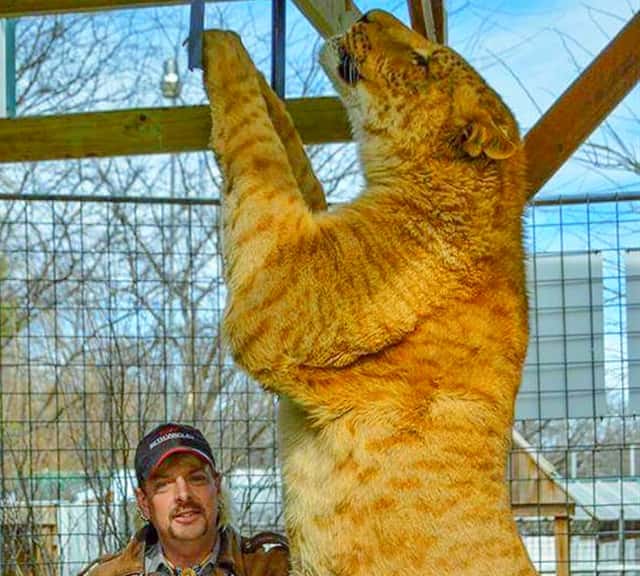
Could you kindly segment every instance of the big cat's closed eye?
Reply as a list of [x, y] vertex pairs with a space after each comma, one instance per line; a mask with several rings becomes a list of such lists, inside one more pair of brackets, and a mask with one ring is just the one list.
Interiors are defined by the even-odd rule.
[[412, 55], [413, 62], [418, 66], [423, 67], [428, 70], [428, 59], [424, 56], [423, 55], [416, 52], [415, 51]]

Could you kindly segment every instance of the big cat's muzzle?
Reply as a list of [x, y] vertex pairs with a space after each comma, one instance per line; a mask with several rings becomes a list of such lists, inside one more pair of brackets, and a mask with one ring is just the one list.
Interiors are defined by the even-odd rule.
[[350, 85], [354, 85], [361, 77], [356, 62], [341, 44], [338, 48], [339, 63], [337, 71], [343, 81]]

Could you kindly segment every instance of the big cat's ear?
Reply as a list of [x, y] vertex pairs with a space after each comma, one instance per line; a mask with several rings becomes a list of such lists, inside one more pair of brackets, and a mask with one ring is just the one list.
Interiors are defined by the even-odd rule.
[[516, 130], [510, 129], [509, 124], [514, 122], [502, 111], [498, 97], [485, 88], [463, 83], [455, 89], [453, 96], [453, 112], [457, 129], [457, 141], [462, 150], [470, 156], [475, 158], [482, 154], [491, 159], [500, 160], [508, 158], [518, 150], [520, 143]]
[[495, 123], [488, 114], [482, 117], [476, 118], [470, 121], [463, 129], [460, 141], [461, 141], [463, 150], [472, 157], [477, 157], [483, 153], [491, 159], [500, 160], [508, 158], [516, 152], [517, 148], [517, 143], [511, 140], [506, 130]]

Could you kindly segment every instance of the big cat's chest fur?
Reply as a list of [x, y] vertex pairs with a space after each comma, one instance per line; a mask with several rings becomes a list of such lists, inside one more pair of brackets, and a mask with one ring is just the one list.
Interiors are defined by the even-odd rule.
[[[380, 398], [369, 406], [362, 404], [339, 420], [317, 429], [311, 416], [287, 399], [281, 399], [279, 421], [285, 497], [287, 530], [292, 536], [294, 574], [309, 574], [391, 574], [413, 569], [417, 574], [448, 574], [446, 563], [453, 569], [466, 562], [467, 549], [445, 535], [451, 532], [474, 531], [473, 537], [466, 537], [466, 545], [482, 545], [487, 535], [507, 543], [514, 538], [513, 529], [504, 518], [508, 505], [504, 484], [504, 460], [508, 442], [500, 422], [492, 421], [491, 408], [465, 399], [441, 394], [436, 389], [421, 401], [403, 405], [409, 398]], [[508, 549], [500, 566], [515, 561], [522, 550]], [[481, 529], [472, 528], [477, 522]]]
[[509, 110], [473, 69], [452, 50], [429, 42], [386, 13], [372, 10], [342, 35], [329, 41], [323, 55], [325, 65], [345, 105], [358, 146], [366, 188], [354, 201], [327, 212], [324, 195], [285, 107], [263, 80], [235, 34], [216, 31], [205, 34], [206, 84], [211, 103], [212, 142], [224, 179], [224, 251], [228, 294], [223, 333], [236, 361], [266, 389], [279, 394], [279, 449], [284, 485], [284, 512], [291, 549], [291, 576], [532, 576], [534, 572], [511, 515], [505, 473], [515, 401], [526, 351], [527, 321], [521, 220], [527, 196], [524, 158], [516, 124]]

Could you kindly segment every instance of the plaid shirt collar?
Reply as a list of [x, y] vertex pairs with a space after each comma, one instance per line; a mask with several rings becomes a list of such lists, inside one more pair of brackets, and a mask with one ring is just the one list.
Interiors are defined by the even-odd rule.
[[221, 547], [221, 534], [219, 534], [213, 552], [205, 562], [191, 571], [183, 570], [175, 570], [171, 563], [165, 557], [159, 540], [152, 544], [148, 544], [145, 548], [144, 560], [145, 574], [151, 574], [155, 573], [164, 574], [170, 576], [211, 576], [217, 566]]

